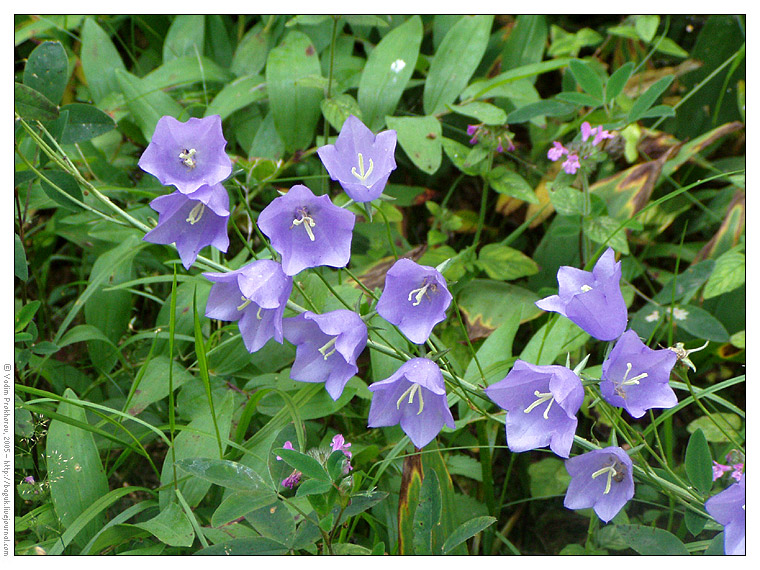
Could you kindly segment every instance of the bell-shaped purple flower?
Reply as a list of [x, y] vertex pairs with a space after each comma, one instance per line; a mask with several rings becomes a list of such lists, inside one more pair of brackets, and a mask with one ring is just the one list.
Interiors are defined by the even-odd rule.
[[599, 259], [591, 272], [584, 271], [573, 267], [561, 266], [557, 275], [559, 286], [558, 295], [552, 295], [536, 302], [537, 306], [543, 310], [556, 312], [566, 317], [592, 336], [600, 340], [609, 341], [617, 338], [624, 332], [627, 322], [627, 309], [620, 288], [621, 262], [615, 262], [613, 250], [609, 247]]
[[564, 464], [571, 478], [564, 502], [565, 508], [574, 509], [592, 508], [603, 522], [609, 522], [634, 495], [634, 486], [632, 474], [632, 461], [621, 447], [612, 446], [602, 449], [597, 449], [569, 459]]
[[319, 148], [317, 152], [332, 180], [337, 180], [351, 199], [357, 202], [368, 202], [379, 197], [383, 190], [391, 173], [396, 167], [394, 153], [397, 140], [396, 130], [382, 131], [375, 136], [357, 117], [351, 115], [345, 121], [334, 145], [326, 145]]
[[443, 376], [437, 364], [427, 358], [414, 358], [404, 363], [390, 378], [369, 385], [369, 390], [374, 392], [368, 418], [368, 427], [384, 427], [398, 424], [417, 448], [422, 448], [435, 438], [444, 425], [453, 429], [455, 424], [448, 406]]
[[262, 232], [270, 239], [272, 247], [282, 256], [282, 266], [286, 275], [292, 276], [307, 268], [320, 266], [345, 267], [350, 259], [352, 234], [356, 216], [348, 210], [335, 206], [327, 195], [315, 196], [309, 188], [303, 185], [295, 185], [284, 195], [276, 198], [259, 214], [257, 223]]
[[180, 192], [187, 194], [193, 192], [204, 185], [214, 186], [224, 180], [232, 173], [232, 163], [225, 151], [226, 141], [223, 135], [221, 118], [218, 114], [200, 119], [192, 118], [183, 123], [170, 116], [163, 116], [158, 122], [151, 140], [138, 162], [141, 169], [157, 177], [163, 185], [175, 185]]
[[706, 511], [720, 524], [724, 526], [724, 554], [729, 555], [745, 555], [745, 535], [746, 515], [745, 492], [745, 474], [739, 481], [706, 501], [705, 506]]
[[204, 273], [203, 275], [214, 283], [208, 297], [205, 315], [210, 318], [228, 321], [238, 321], [238, 326], [247, 350], [252, 353], [258, 351], [271, 337], [281, 344], [283, 339], [283, 314], [292, 289], [292, 278], [284, 274], [279, 263], [271, 260], [256, 260], [237, 270], [224, 273]]
[[584, 390], [580, 379], [573, 371], [565, 367], [556, 365], [534, 365], [518, 359], [513, 367], [504, 379], [486, 388], [485, 392], [491, 400], [507, 411], [506, 420], [506, 438], [509, 449], [513, 452], [520, 452], [549, 446], [554, 453], [565, 458], [569, 457], [577, 424], [576, 414], [584, 399]]
[[340, 397], [348, 380], [358, 372], [357, 359], [367, 343], [367, 328], [361, 317], [352, 311], [343, 309], [321, 314], [305, 311], [297, 316], [283, 321], [283, 337], [296, 346], [296, 358], [290, 373], [292, 379], [304, 382], [324, 382], [326, 389], [334, 401]]
[[677, 404], [677, 397], [668, 383], [671, 371], [677, 360], [677, 354], [669, 349], [654, 350], [646, 346], [639, 338], [635, 331], [629, 329], [618, 340], [602, 366], [602, 381], [599, 386], [603, 397], [611, 405], [623, 408], [634, 418], [641, 418], [649, 408], [671, 408]]
[[189, 270], [202, 248], [210, 245], [226, 253], [229, 243], [227, 232], [227, 224], [229, 216], [229, 196], [221, 183], [213, 186], [203, 186], [191, 194], [186, 194], [176, 191], [171, 194], [160, 196], [151, 201], [150, 206], [159, 213], [158, 225], [144, 236], [145, 241], [158, 244], [168, 244], [175, 243], [184, 267]]
[[448, 291], [445, 279], [435, 268], [420, 265], [409, 259], [401, 258], [387, 271], [384, 289], [377, 305], [377, 313], [389, 322], [397, 326], [408, 339], [417, 344], [424, 344], [429, 337], [434, 326], [446, 318], [446, 311], [453, 297]]

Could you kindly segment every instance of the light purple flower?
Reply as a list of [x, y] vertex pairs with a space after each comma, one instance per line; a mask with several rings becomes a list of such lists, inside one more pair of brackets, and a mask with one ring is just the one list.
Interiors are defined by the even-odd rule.
[[187, 194], [193, 192], [204, 185], [214, 186], [227, 178], [232, 173], [232, 163], [225, 151], [226, 141], [223, 135], [221, 118], [218, 114], [200, 119], [192, 118], [183, 123], [170, 116], [163, 116], [158, 122], [150, 143], [139, 160], [138, 165], [145, 171], [157, 177], [163, 185], [175, 185], [180, 192]]
[[374, 392], [368, 418], [368, 427], [381, 427], [399, 424], [403, 430], [417, 448], [422, 448], [435, 438], [444, 425], [453, 429], [455, 424], [447, 403], [445, 386], [442, 374], [437, 364], [427, 358], [414, 358], [404, 363], [390, 378], [369, 385], [369, 390]]
[[391, 173], [396, 167], [394, 155], [397, 138], [396, 130], [382, 131], [375, 136], [357, 117], [351, 115], [345, 121], [334, 145], [326, 145], [319, 148], [317, 152], [332, 180], [337, 180], [351, 199], [357, 202], [368, 202], [379, 197], [383, 190]]
[[28, 476], [23, 479], [24, 483], [33, 484], [31, 485], [35, 484], [35, 480], [34, 480], [33, 476]]
[[190, 194], [184, 194], [178, 191], [158, 197], [151, 201], [150, 206], [159, 213], [158, 225], [144, 236], [145, 241], [158, 244], [168, 244], [175, 243], [185, 269], [189, 269], [195, 261], [201, 249], [210, 245], [223, 252], [227, 251], [229, 240], [227, 233], [227, 224], [229, 217], [229, 198], [226, 190], [222, 184], [216, 184], [212, 186], [205, 185]]
[[592, 507], [602, 521], [609, 522], [634, 495], [634, 486], [632, 474], [632, 461], [621, 447], [610, 446], [606, 448], [593, 450], [569, 459], [564, 464], [571, 478], [564, 502], [564, 507], [575, 510]]
[[395, 325], [414, 343], [423, 344], [429, 337], [434, 326], [446, 318], [446, 311], [451, 302], [452, 297], [447, 288], [446, 282], [441, 273], [432, 267], [420, 265], [410, 259], [400, 258], [387, 272], [384, 288], [377, 305], [377, 313], [389, 322]]
[[560, 159], [564, 155], [568, 154], [569, 151], [562, 144], [557, 141], [553, 141], [553, 146], [547, 153], [547, 157], [552, 161], [556, 161]]
[[506, 436], [509, 449], [513, 452], [521, 452], [548, 446], [557, 455], [568, 458], [577, 426], [576, 414], [584, 398], [584, 390], [580, 379], [572, 370], [558, 365], [539, 366], [518, 359], [513, 367], [504, 379], [486, 388], [485, 392], [494, 402], [507, 411], [506, 420]]
[[603, 129], [601, 125], [592, 128], [588, 122], [584, 122], [581, 126], [582, 141], [585, 142], [593, 135], [592, 145], [595, 146], [599, 144], [602, 140], [607, 139], [614, 138], [614, 135]]
[[355, 215], [348, 210], [335, 206], [327, 195], [315, 196], [309, 188], [303, 185], [295, 185], [284, 195], [276, 198], [259, 214], [257, 223], [262, 232], [270, 239], [272, 247], [282, 256], [282, 267], [286, 275], [292, 276], [307, 268], [320, 266], [345, 267], [350, 259], [352, 234], [355, 222]]
[[350, 460], [353, 454], [347, 449], [351, 447], [351, 443], [347, 443], [344, 438], [342, 434], [338, 434], [333, 437], [330, 445], [333, 452], [338, 451], [342, 451], [347, 459], [343, 471], [344, 475], [347, 475], [353, 468], [350, 463]]
[[325, 382], [325, 388], [333, 400], [338, 400], [350, 378], [358, 372], [357, 359], [367, 343], [367, 328], [360, 316], [352, 311], [342, 309], [322, 314], [306, 311], [293, 318], [285, 319], [283, 323], [283, 333], [285, 338], [296, 346], [296, 358], [290, 373], [292, 379], [304, 382]]
[[745, 492], [746, 477], [742, 477], [738, 482], [733, 484], [721, 492], [707, 500], [705, 507], [706, 511], [720, 524], [724, 526], [724, 554], [729, 555], [745, 555], [745, 519], [746, 515]]
[[281, 485], [292, 490], [298, 483], [299, 485], [302, 474], [299, 470], [294, 469], [289, 476], [282, 481]]
[[733, 469], [732, 466], [720, 464], [716, 461], [713, 460], [712, 472], [713, 476], [713, 481], [714, 481], [723, 476], [726, 472], [730, 472]]
[[[294, 449], [291, 441], [287, 440], [283, 445], [282, 448], [285, 449], [292, 450]], [[278, 455], [277, 454], [276, 459], [277, 461], [281, 461], [282, 457]]]
[[237, 270], [224, 273], [203, 273], [205, 277], [214, 283], [209, 294], [205, 315], [210, 318], [228, 321], [237, 321], [245, 345], [248, 351], [252, 353], [260, 349], [271, 337], [281, 344], [283, 339], [283, 314], [292, 289], [292, 278], [284, 274], [279, 263], [271, 260], [257, 260]]
[[537, 306], [543, 310], [556, 312], [566, 317], [596, 339], [608, 341], [616, 339], [624, 332], [627, 322], [627, 309], [620, 289], [621, 263], [614, 260], [614, 251], [610, 248], [599, 258], [591, 273], [573, 267], [561, 266], [557, 275], [559, 286], [558, 295], [552, 295], [536, 302]]
[[562, 167], [564, 171], [568, 174], [575, 174], [580, 167], [579, 157], [575, 154], [570, 154], [567, 159], [563, 162]]
[[629, 329], [618, 340], [602, 366], [602, 381], [599, 386], [602, 396], [611, 405], [623, 408], [634, 418], [639, 418], [644, 415], [645, 411], [652, 408], [669, 408], [677, 405], [677, 397], [668, 383], [671, 371], [677, 359], [677, 355], [673, 351], [666, 349], [655, 350], [648, 347], [640, 340], [636, 332]]

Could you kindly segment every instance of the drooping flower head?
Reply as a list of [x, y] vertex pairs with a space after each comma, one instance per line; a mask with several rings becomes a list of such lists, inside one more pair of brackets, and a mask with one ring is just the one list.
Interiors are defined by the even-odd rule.
[[611, 405], [623, 408], [634, 418], [639, 418], [644, 415], [645, 411], [652, 408], [669, 408], [677, 405], [677, 397], [668, 383], [671, 371], [677, 359], [677, 355], [673, 351], [666, 349], [655, 350], [648, 347], [640, 340], [636, 332], [629, 329], [618, 340], [602, 366], [602, 381], [599, 386], [603, 397]]
[[168, 244], [175, 243], [185, 269], [189, 269], [195, 261], [201, 249], [210, 245], [223, 252], [227, 251], [229, 240], [227, 233], [227, 224], [229, 217], [229, 196], [221, 183], [213, 186], [204, 185], [190, 194], [184, 194], [178, 191], [158, 197], [151, 201], [150, 206], [159, 213], [158, 225], [144, 236], [145, 241], [158, 244]]
[[557, 455], [568, 458], [577, 426], [576, 414], [583, 401], [584, 392], [581, 380], [572, 370], [558, 365], [534, 365], [518, 359], [511, 370], [504, 379], [486, 388], [486, 393], [494, 402], [507, 411], [506, 420], [506, 436], [509, 449], [514, 452], [521, 452], [548, 446]]
[[620, 288], [621, 262], [615, 262], [613, 250], [609, 247], [599, 259], [591, 272], [584, 271], [573, 267], [561, 266], [557, 275], [559, 286], [558, 295], [552, 295], [536, 302], [537, 306], [543, 310], [556, 312], [566, 317], [596, 339], [608, 341], [616, 339], [624, 332], [627, 322], [627, 309]]
[[632, 462], [623, 449], [615, 446], [593, 450], [569, 459], [564, 464], [571, 479], [564, 501], [565, 508], [574, 509], [592, 508], [603, 522], [609, 522], [634, 495], [634, 486], [632, 474]]
[[203, 273], [205, 277], [214, 283], [209, 294], [205, 315], [210, 318], [228, 321], [237, 321], [246, 349], [252, 353], [258, 351], [271, 337], [281, 344], [283, 339], [283, 314], [292, 289], [292, 278], [284, 274], [279, 263], [271, 260], [257, 260], [237, 270], [224, 273]]
[[337, 180], [350, 198], [357, 202], [368, 202], [379, 197], [383, 190], [391, 173], [396, 167], [394, 155], [397, 138], [396, 130], [382, 131], [375, 136], [357, 117], [351, 115], [345, 121], [334, 145], [326, 145], [319, 148], [317, 152], [332, 180]]
[[214, 186], [227, 178], [232, 173], [232, 163], [225, 151], [226, 141], [223, 135], [221, 118], [218, 114], [200, 119], [192, 117], [183, 123], [170, 116], [163, 116], [158, 122], [150, 143], [139, 160], [138, 165], [145, 171], [157, 177], [163, 185], [175, 185], [180, 192], [190, 194], [204, 185]]
[[444, 425], [453, 429], [455, 424], [447, 403], [445, 386], [442, 374], [437, 364], [427, 358], [414, 358], [404, 363], [390, 378], [371, 384], [368, 389], [374, 393], [368, 417], [368, 427], [384, 427], [398, 424], [417, 448], [422, 448], [435, 438]]
[[740, 480], [706, 501], [705, 506], [706, 511], [720, 524], [724, 526], [724, 554], [729, 555], [745, 555], [745, 547], [746, 504], [745, 497], [746, 475]]
[[323, 314], [306, 311], [293, 318], [285, 319], [283, 323], [283, 333], [285, 338], [296, 346], [296, 358], [290, 373], [292, 379], [305, 382], [324, 382], [326, 390], [335, 401], [339, 398], [348, 380], [358, 372], [357, 359], [367, 343], [367, 328], [359, 315], [350, 310], [338, 310]]
[[377, 305], [377, 313], [389, 322], [397, 326], [407, 338], [418, 345], [426, 342], [434, 326], [446, 318], [446, 311], [453, 297], [449, 292], [444, 277], [433, 267], [420, 265], [409, 259], [401, 258], [388, 270], [383, 291]]
[[262, 232], [270, 239], [272, 247], [282, 256], [282, 267], [286, 275], [292, 276], [307, 268], [320, 266], [345, 267], [350, 259], [352, 234], [356, 216], [348, 210], [335, 206], [327, 195], [315, 196], [309, 188], [303, 185], [295, 185], [285, 195], [275, 198], [259, 215], [257, 223]]

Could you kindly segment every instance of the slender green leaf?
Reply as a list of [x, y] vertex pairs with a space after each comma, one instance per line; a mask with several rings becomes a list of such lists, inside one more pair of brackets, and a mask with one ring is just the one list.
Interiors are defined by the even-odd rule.
[[122, 89], [117, 78], [117, 71], [126, 72], [126, 68], [119, 53], [108, 35], [96, 22], [92, 17], [86, 18], [82, 27], [80, 59], [83, 71], [90, 94], [96, 105], [100, 105], [108, 95], [119, 93]]
[[301, 472], [304, 476], [321, 481], [330, 482], [331, 478], [323, 466], [317, 460], [310, 456], [291, 449], [281, 449], [276, 452], [287, 464]]
[[627, 119], [628, 122], [634, 122], [640, 119], [644, 114], [666, 90], [670, 86], [674, 79], [672, 74], [662, 78], [649, 87], [646, 92], [635, 101], [630, 110]]
[[494, 517], [490, 516], [479, 516], [471, 519], [459, 525], [447, 539], [443, 546], [443, 553], [446, 554], [456, 547], [490, 526], [498, 520]]
[[42, 94], [30, 87], [19, 83], [14, 83], [14, 108], [16, 113], [23, 118], [30, 121], [54, 121], [58, 116], [59, 112], [57, 106], [50, 101]]
[[605, 87], [605, 102], [609, 103], [615, 99], [623, 90], [633, 72], [635, 65], [633, 62], [627, 62], [615, 71], [610, 77]]
[[176, 503], [172, 502], [167, 505], [157, 516], [144, 522], [136, 523], [136, 526], [149, 532], [162, 542], [170, 546], [188, 547], [192, 545], [194, 540], [194, 535], [193, 526], [180, 506]]
[[205, 23], [205, 16], [201, 14], [181, 14], [174, 17], [164, 39], [163, 48], [163, 59], [164, 63], [185, 56], [203, 55], [204, 51]]
[[712, 486], [712, 458], [707, 440], [702, 429], [698, 429], [692, 433], [687, 446], [684, 463], [687, 475], [692, 484], [703, 494], [708, 494]]
[[599, 75], [592, 69], [590, 65], [583, 61], [575, 59], [569, 63], [569, 68], [578, 85], [590, 96], [599, 101], [603, 101], [603, 82]]
[[252, 491], [267, 490], [266, 485], [261, 477], [249, 467], [232, 461], [221, 459], [200, 458], [187, 458], [177, 461], [177, 467], [200, 478], [222, 487], [238, 491]]

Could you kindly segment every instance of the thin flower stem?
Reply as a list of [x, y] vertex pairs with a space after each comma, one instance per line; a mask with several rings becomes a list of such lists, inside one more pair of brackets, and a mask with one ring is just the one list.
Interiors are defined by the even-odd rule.
[[488, 195], [490, 184], [488, 180], [493, 164], [493, 152], [489, 152], [486, 170], [487, 174], [483, 176], [483, 186], [481, 200], [480, 210], [476, 232], [473, 241], [473, 245], [477, 246], [484, 226]]

